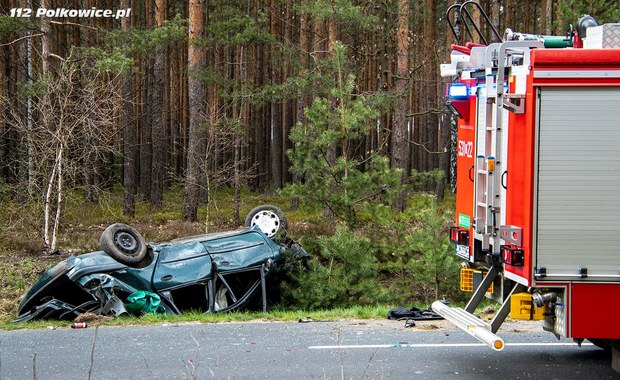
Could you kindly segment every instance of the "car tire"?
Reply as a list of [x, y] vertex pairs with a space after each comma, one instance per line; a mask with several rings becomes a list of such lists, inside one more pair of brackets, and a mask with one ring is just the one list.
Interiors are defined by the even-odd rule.
[[245, 227], [251, 227], [258, 226], [266, 236], [274, 240], [283, 238], [286, 236], [286, 232], [288, 228], [288, 222], [282, 210], [275, 206], [271, 205], [263, 205], [253, 208], [245, 219]]
[[120, 223], [116, 223], [109, 226], [105, 229], [100, 238], [100, 247], [104, 252], [119, 262], [129, 266], [134, 266], [140, 263], [146, 257], [147, 249], [147, 245], [145, 240], [139, 232], [134, 228], [128, 225]]

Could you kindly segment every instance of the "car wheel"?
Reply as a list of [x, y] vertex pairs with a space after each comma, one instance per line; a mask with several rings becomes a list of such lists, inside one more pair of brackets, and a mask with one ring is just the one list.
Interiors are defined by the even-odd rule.
[[270, 205], [261, 205], [250, 211], [245, 220], [245, 226], [248, 227], [258, 226], [263, 233], [268, 237], [273, 239], [276, 238], [280, 238], [284, 237], [288, 228], [288, 222], [282, 211], [278, 207]]
[[147, 245], [141, 234], [135, 229], [127, 224], [117, 223], [109, 226], [105, 229], [100, 238], [100, 247], [104, 252], [119, 262], [126, 265], [131, 266], [139, 264], [145, 258], [147, 251]]

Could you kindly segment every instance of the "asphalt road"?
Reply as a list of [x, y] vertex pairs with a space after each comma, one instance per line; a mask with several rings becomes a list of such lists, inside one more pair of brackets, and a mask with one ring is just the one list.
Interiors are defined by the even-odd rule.
[[570, 340], [558, 340], [552, 335], [543, 331], [499, 332], [506, 342], [506, 349], [496, 353], [466, 334], [440, 323], [424, 322], [413, 328], [405, 328], [403, 322], [394, 321], [376, 322], [244, 323], [168, 325], [141, 327], [113, 327], [0, 332], [0, 379], [261, 379], [531, 379], [619, 379], [620, 375], [610, 368], [610, 358], [604, 351], [588, 344], [579, 347]]

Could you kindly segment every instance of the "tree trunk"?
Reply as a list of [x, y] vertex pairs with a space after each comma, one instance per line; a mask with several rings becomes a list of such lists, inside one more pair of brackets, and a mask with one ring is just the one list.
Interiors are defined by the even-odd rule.
[[57, 238], [58, 232], [62, 218], [63, 210], [64, 199], [63, 195], [64, 191], [63, 183], [64, 169], [62, 164], [64, 159], [62, 154], [63, 152], [63, 146], [61, 145], [59, 149], [59, 158], [57, 174], [56, 187], [56, 207], [54, 219], [54, 223], [52, 228], [52, 232], [51, 241], [49, 247], [49, 253], [55, 253], [56, 251]]
[[[166, 74], [165, 67], [165, 48], [160, 44], [158, 44], [155, 53], [155, 59], [153, 77], [153, 94], [152, 141], [152, 157], [150, 203], [156, 207], [161, 207], [163, 199], [163, 187], [165, 175], [166, 144], [164, 116], [168, 112], [164, 112], [164, 99]], [[166, 0], [156, 0], [156, 21], [157, 27], [162, 27], [165, 21], [166, 7]]]
[[[132, 75], [130, 74], [124, 78], [122, 90], [123, 132], [123, 157], [124, 161], [123, 168], [123, 187], [124, 191], [123, 214], [131, 217], [135, 216], [136, 176], [135, 175], [137, 170], [136, 166], [138, 157], [135, 138], [135, 124], [133, 120], [133, 109], [131, 100], [132, 94]], [[129, 32], [131, 20], [129, 17], [121, 18], [121, 27], [124, 32]], [[130, 8], [130, 0], [122, 0], [121, 7], [125, 9]]]
[[[270, 141], [269, 136], [269, 120], [270, 109], [269, 104], [265, 105], [261, 105], [257, 108], [256, 133], [256, 161], [258, 170], [257, 175], [257, 189], [263, 191], [269, 186], [270, 160], [269, 152], [268, 150]], [[259, 78], [257, 82], [258, 86], [264, 86], [269, 80], [269, 56], [267, 46], [265, 43], [259, 51], [259, 62], [256, 66], [258, 71], [257, 74]]]
[[[8, 60], [11, 56], [8, 51], [8, 47], [1, 46], [0, 49], [0, 99], [2, 99], [0, 102], [0, 182], [9, 183], [9, 170], [8, 160], [10, 152], [9, 140], [7, 124], [8, 115], [7, 108], [10, 107], [10, 101], [8, 95], [8, 89], [12, 80], [10, 73], [6, 68], [9, 67]], [[2, 195], [0, 192], [0, 204], [3, 200]]]
[[[94, 152], [89, 150], [87, 153], [85, 158], [86, 162], [84, 174], [85, 184], [85, 202], [93, 204], [98, 204], [99, 200], [100, 184], [99, 168], [98, 164], [99, 156]], [[96, 34], [90, 29], [85, 35], [85, 43], [87, 47], [94, 47], [97, 43], [96, 38]], [[86, 21], [86, 25], [96, 29], [96, 19], [91, 18]], [[96, 0], [89, 0], [85, 2], [85, 6], [88, 8], [96, 7]], [[94, 62], [90, 61], [89, 65], [94, 65]], [[90, 115], [91, 119], [95, 117], [94, 115]]]
[[[333, 57], [333, 52], [335, 44], [337, 40], [337, 27], [334, 19], [330, 19], [328, 22], [328, 28], [327, 49], [328, 55]], [[337, 148], [336, 144], [334, 142], [328, 146], [327, 150], [326, 159], [329, 165], [332, 166], [336, 163]], [[330, 222], [334, 221], [334, 212], [332, 208], [328, 205], [324, 209], [324, 215], [326, 220]], [[335, 106], [336, 100], [330, 94], [330, 107], [333, 109]]]
[[[294, 147], [289, 137], [289, 135], [294, 123], [294, 115], [295, 111], [294, 106], [294, 100], [290, 98], [284, 99], [282, 120], [283, 126], [283, 144], [281, 157], [282, 163], [282, 180], [283, 184], [290, 183], [292, 178], [290, 172], [290, 163], [287, 152]], [[294, 25], [289, 22], [284, 22], [284, 36], [287, 41], [294, 41]], [[285, 20], [289, 20], [293, 19], [293, 7], [292, 0], [286, 0]], [[287, 64], [285, 69], [283, 69], [283, 83], [288, 82], [289, 77], [293, 74], [291, 65]]]
[[[503, 32], [500, 28], [500, 16], [501, 4], [501, 0], [492, 0], [491, 7], [491, 21], [493, 25], [500, 35], [501, 36]], [[499, 42], [496, 37], [492, 33], [492, 37], [490, 41], [491, 42]]]
[[[42, 75], [44, 76], [49, 73], [49, 56], [52, 43], [52, 33], [49, 21], [47, 17], [41, 17], [41, 31], [42, 35], [41, 40], [41, 61]], [[41, 0], [41, 8], [49, 9], [49, 0]]]
[[[280, 99], [271, 99], [271, 137], [270, 141], [271, 165], [271, 187], [278, 190], [282, 185], [282, 123], [281, 112], [282, 104]], [[276, 0], [271, 0], [271, 17], [270, 24], [271, 34], [277, 37], [280, 33], [278, 20], [279, 18], [279, 7]], [[271, 77], [272, 83], [276, 86], [280, 85], [281, 77], [280, 65], [275, 63], [275, 59], [272, 54], [270, 64], [271, 70]], [[274, 44], [274, 46], [280, 42], [277, 40]]]
[[181, 99], [182, 94], [180, 82], [181, 82], [180, 71], [179, 52], [182, 48], [179, 43], [175, 43], [173, 46], [172, 56], [170, 68], [170, 123], [171, 127], [170, 131], [171, 155], [171, 162], [174, 167], [174, 172], [177, 176], [181, 174], [181, 162], [183, 157], [181, 152], [182, 144], [181, 119], [180, 115]]
[[194, 71], [204, 66], [204, 50], [196, 42], [204, 36], [204, 25], [203, 16], [205, 8], [204, 0], [190, 0], [189, 9], [189, 36], [188, 59], [188, 69], [190, 73], [188, 78], [189, 126], [188, 146], [185, 191], [183, 206], [183, 217], [188, 221], [197, 221], [198, 199], [200, 191], [199, 184], [200, 171], [202, 159], [200, 145], [200, 129], [204, 123], [205, 113], [205, 83], [196, 76]]
[[519, 31], [515, 29], [515, 26], [513, 16], [513, 0], [506, 0], [504, 4], [504, 28], [510, 28], [514, 31]]
[[[152, 185], [151, 180], [153, 156], [153, 120], [155, 117], [154, 113], [156, 108], [154, 102], [153, 59], [148, 59], [149, 53], [144, 61], [144, 86], [142, 91], [143, 99], [143, 120], [141, 132], [140, 157], [140, 193], [145, 200], [151, 200], [151, 195]], [[144, 20], [146, 29], [150, 28], [153, 24], [152, 19], [152, 1], [145, 1], [145, 16]]]
[[553, 17], [552, 8], [553, 10], [553, 1], [551, 0], [543, 0], [542, 3], [542, 9], [544, 17], [543, 16], [544, 24], [543, 33], [546, 35], [551, 35], [552, 33], [553, 27], [552, 23]]
[[[395, 91], [397, 96], [394, 113], [394, 126], [392, 138], [392, 168], [403, 170], [402, 171], [401, 183], [408, 176], [409, 170], [409, 143], [407, 139], [408, 128], [407, 123], [408, 100], [406, 91], [409, 79], [409, 46], [408, 42], [409, 24], [409, 0], [398, 0], [398, 7], [397, 52], [396, 63]], [[406, 204], [406, 192], [403, 192], [397, 202], [397, 207], [400, 211], [404, 211]]]
[[[310, 40], [308, 37], [310, 22], [309, 16], [307, 13], [303, 13], [300, 18], [299, 37], [299, 58], [300, 62], [298, 76], [300, 77], [304, 76], [308, 68], [308, 53], [310, 50]], [[300, 93], [297, 99], [295, 112], [296, 114], [295, 118], [297, 123], [305, 123], [304, 109], [306, 106], [307, 98], [304, 93]], [[299, 205], [299, 197], [294, 197], [291, 201], [291, 206], [293, 209], [297, 209]], [[301, 182], [301, 176], [296, 173], [293, 176], [293, 183], [298, 184]], [[302, 0], [301, 3], [302, 5], [306, 2]]]

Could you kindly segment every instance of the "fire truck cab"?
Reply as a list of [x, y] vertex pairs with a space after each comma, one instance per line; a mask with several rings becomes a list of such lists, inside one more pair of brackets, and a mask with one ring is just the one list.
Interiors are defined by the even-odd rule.
[[[544, 329], [559, 337], [572, 338], [579, 344], [585, 340], [612, 349], [612, 367], [620, 372], [620, 227], [620, 24], [599, 25], [589, 16], [581, 19], [575, 31], [566, 37], [528, 35], [507, 30], [501, 43], [453, 45], [450, 62], [441, 66], [442, 76], [454, 78], [447, 91], [448, 105], [458, 116], [456, 182], [456, 219], [449, 236], [456, 246], [456, 254], [464, 260], [460, 287], [472, 289], [473, 294], [465, 309], [450, 307], [438, 300], [431, 306], [435, 311], [496, 350], [502, 350], [505, 342], [495, 333], [506, 318], [541, 319]], [[472, 314], [485, 296], [502, 304], [490, 324]]]

